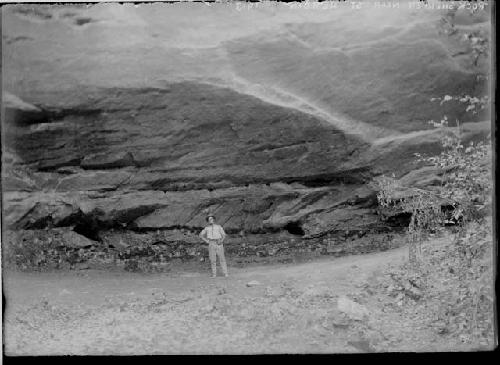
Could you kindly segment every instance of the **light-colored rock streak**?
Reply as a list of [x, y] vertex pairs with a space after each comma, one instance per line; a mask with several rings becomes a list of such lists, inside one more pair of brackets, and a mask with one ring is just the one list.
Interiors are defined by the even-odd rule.
[[332, 125], [336, 128], [347, 134], [356, 136], [365, 142], [371, 143], [381, 136], [386, 136], [395, 132], [354, 120], [342, 115], [334, 115], [312, 102], [304, 98], [284, 90], [278, 87], [252, 83], [233, 73], [224, 78], [212, 78], [208, 79], [200, 78], [193, 79], [193, 81], [207, 83], [218, 86], [230, 88], [240, 93], [253, 96], [266, 102], [276, 105], [297, 110], [317, 117]]

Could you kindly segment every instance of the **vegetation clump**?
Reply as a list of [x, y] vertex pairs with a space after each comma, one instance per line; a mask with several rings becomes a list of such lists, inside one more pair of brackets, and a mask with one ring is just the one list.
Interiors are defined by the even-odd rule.
[[[407, 231], [407, 241], [409, 249], [408, 263], [388, 273], [395, 283], [391, 287], [391, 293], [402, 303], [405, 296], [415, 300], [425, 299], [426, 307], [421, 309], [432, 314], [433, 324], [440, 335], [455, 335], [463, 342], [484, 346], [492, 346], [494, 328], [493, 319], [493, 248], [491, 214], [492, 177], [491, 172], [491, 147], [489, 139], [465, 143], [458, 120], [455, 127], [449, 127], [446, 116], [440, 122], [430, 121], [434, 126], [442, 130], [442, 152], [436, 156], [424, 156], [417, 154], [416, 162], [429, 165], [439, 171], [440, 184], [422, 188], [402, 185], [395, 175], [378, 177], [375, 182], [379, 204], [385, 211], [411, 214]], [[466, 111], [474, 113], [485, 108], [489, 99], [466, 96], [458, 97], [446, 96], [438, 100], [442, 103], [454, 100], [467, 104]], [[446, 244], [433, 246], [436, 237], [445, 235], [447, 226], [452, 226], [451, 241]]]

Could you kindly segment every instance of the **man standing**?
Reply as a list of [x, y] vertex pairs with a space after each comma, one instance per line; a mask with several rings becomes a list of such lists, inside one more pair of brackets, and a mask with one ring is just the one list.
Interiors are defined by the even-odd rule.
[[213, 215], [209, 215], [207, 218], [209, 225], [202, 230], [199, 236], [202, 240], [208, 244], [209, 253], [209, 257], [211, 264], [212, 274], [212, 278], [215, 278], [217, 270], [216, 267], [216, 257], [218, 256], [223, 273], [226, 278], [228, 275], [224, 252], [223, 242], [226, 236], [223, 227], [215, 223], [215, 218]]

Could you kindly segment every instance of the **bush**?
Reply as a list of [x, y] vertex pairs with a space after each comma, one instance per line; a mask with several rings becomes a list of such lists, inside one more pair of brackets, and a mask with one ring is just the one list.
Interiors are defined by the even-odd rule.
[[[416, 155], [417, 162], [430, 165], [438, 169], [442, 177], [440, 186], [424, 189], [402, 186], [395, 177], [382, 176], [374, 180], [374, 184], [378, 191], [377, 197], [380, 207], [396, 213], [407, 212], [412, 214], [408, 228], [409, 264], [404, 266], [399, 274], [402, 279], [394, 282], [413, 283], [417, 277], [422, 283], [416, 287], [425, 289], [426, 306], [421, 308], [424, 313], [431, 311], [436, 317], [434, 321], [440, 334], [457, 336], [462, 342], [491, 347], [494, 339], [493, 262], [493, 243], [490, 224], [492, 183], [491, 164], [491, 147], [489, 139], [477, 142], [472, 141], [464, 145], [460, 124], [453, 128], [448, 127], [448, 121], [445, 116], [439, 123], [429, 122], [443, 131], [442, 144], [442, 152], [437, 156], [428, 156]], [[432, 233], [451, 223], [456, 227], [452, 242], [443, 248], [436, 248], [431, 244], [426, 245], [424, 257], [420, 251], [422, 242]], [[442, 103], [454, 100], [467, 105], [467, 112], [475, 113], [485, 108], [488, 98], [456, 97], [446, 96], [435, 99]]]
[[[460, 123], [456, 128], [448, 128], [448, 121], [445, 116], [439, 123], [429, 122], [435, 126], [442, 129], [443, 135], [441, 142], [443, 150], [440, 155], [428, 157], [416, 154], [417, 162], [433, 166], [443, 173], [442, 184], [436, 189], [421, 189], [401, 186], [395, 176], [389, 177], [383, 176], [374, 180], [374, 185], [378, 191], [377, 198], [380, 206], [393, 211], [412, 213], [408, 228], [408, 238], [411, 264], [417, 264], [417, 249], [422, 241], [426, 239], [429, 233], [433, 233], [445, 224], [453, 224], [459, 227], [457, 239], [463, 232], [468, 223], [475, 222], [480, 222], [490, 213], [487, 208], [491, 203], [491, 195], [492, 179], [490, 162], [491, 148], [490, 140], [475, 142], [471, 140], [467, 146], [463, 145]], [[471, 110], [468, 106], [467, 110], [474, 112], [489, 100], [467, 97], [458, 98], [475, 106]], [[445, 96], [441, 102], [452, 100], [452, 96]], [[445, 206], [452, 207], [451, 213], [446, 214]]]

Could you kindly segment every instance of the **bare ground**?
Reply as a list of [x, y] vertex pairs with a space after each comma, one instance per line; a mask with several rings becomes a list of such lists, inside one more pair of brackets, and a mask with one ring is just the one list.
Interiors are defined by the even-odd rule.
[[[465, 351], [469, 349], [454, 338], [442, 336], [422, 321], [410, 318], [391, 303], [389, 298], [369, 288], [384, 278], [383, 270], [389, 265], [398, 265], [407, 260], [407, 249], [403, 247], [386, 252], [314, 261], [300, 264], [257, 266], [230, 270], [230, 278], [219, 277], [212, 280], [206, 272], [185, 271], [175, 274], [140, 274], [94, 270], [30, 274], [15, 272], [4, 272], [4, 291], [7, 300], [4, 326], [6, 355], [81, 354], [269, 353], [332, 353], [406, 351]], [[370, 314], [361, 320], [354, 320], [338, 309], [337, 300], [344, 295], [365, 306]], [[258, 285], [249, 287], [245, 284], [258, 280]]]

